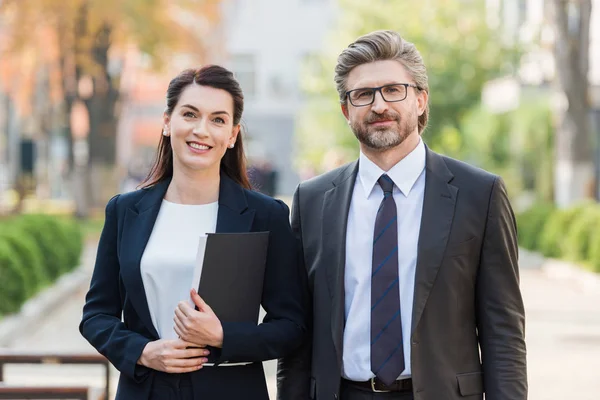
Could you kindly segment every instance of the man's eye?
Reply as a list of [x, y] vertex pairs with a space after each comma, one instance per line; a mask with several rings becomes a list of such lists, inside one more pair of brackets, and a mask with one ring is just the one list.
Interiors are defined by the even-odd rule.
[[370, 91], [360, 91], [362, 92], [358, 92], [356, 95], [357, 98], [361, 98], [370, 96], [372, 92]]

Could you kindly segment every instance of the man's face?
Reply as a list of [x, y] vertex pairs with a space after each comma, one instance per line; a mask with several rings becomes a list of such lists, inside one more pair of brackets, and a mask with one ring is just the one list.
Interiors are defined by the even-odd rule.
[[[412, 87], [407, 87], [406, 97], [403, 101], [389, 102], [384, 100], [381, 93], [376, 90], [372, 104], [363, 106], [355, 106], [347, 99], [346, 104], [342, 106], [342, 110], [354, 134], [362, 144], [372, 150], [384, 151], [400, 145], [408, 136], [414, 134], [418, 135], [418, 117], [424, 112], [427, 102], [427, 93]], [[378, 87], [393, 84], [405, 83], [414, 85], [414, 81], [401, 63], [394, 60], [385, 60], [360, 65], [354, 68], [348, 76], [348, 91], [356, 89]], [[391, 92], [385, 92], [386, 88], [382, 90], [388, 101], [392, 96]]]

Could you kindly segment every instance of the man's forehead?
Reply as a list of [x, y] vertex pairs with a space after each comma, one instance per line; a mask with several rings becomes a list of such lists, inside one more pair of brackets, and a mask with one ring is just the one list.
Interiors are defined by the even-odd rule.
[[348, 77], [348, 90], [363, 87], [376, 87], [388, 84], [397, 83], [407, 83], [411, 82], [410, 77], [404, 66], [399, 61], [393, 60], [386, 60], [382, 61], [377, 61], [360, 65], [352, 69]]

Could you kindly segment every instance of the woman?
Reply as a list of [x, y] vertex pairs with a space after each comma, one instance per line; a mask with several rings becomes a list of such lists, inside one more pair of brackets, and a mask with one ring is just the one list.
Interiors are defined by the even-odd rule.
[[[302, 342], [306, 328], [306, 278], [298, 261], [298, 249], [289, 225], [289, 210], [284, 203], [250, 190], [246, 169], [240, 124], [243, 108], [243, 93], [231, 72], [219, 66], [209, 66], [196, 70], [186, 70], [171, 81], [167, 93], [167, 108], [156, 162], [141, 190], [115, 196], [106, 206], [106, 220], [100, 240], [95, 267], [80, 326], [81, 334], [121, 372], [116, 399], [269, 399], [261, 361], [278, 358], [296, 349]], [[221, 323], [218, 318], [191, 287], [192, 276], [200, 235], [210, 232], [245, 232], [270, 231], [262, 300], [267, 315], [261, 324]], [[189, 305], [190, 296], [197, 309]]]

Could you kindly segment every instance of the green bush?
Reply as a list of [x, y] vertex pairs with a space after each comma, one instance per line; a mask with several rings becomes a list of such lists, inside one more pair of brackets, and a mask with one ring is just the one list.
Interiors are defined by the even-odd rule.
[[79, 224], [72, 220], [62, 220], [63, 228], [65, 230], [67, 239], [67, 243], [69, 251], [69, 261], [67, 267], [69, 272], [80, 265], [80, 260], [84, 245], [84, 241], [83, 232]]
[[540, 233], [550, 216], [555, 210], [553, 205], [545, 203], [540, 203], [517, 215], [518, 239], [520, 246], [526, 249], [533, 250], [537, 250], [539, 246]]
[[32, 296], [41, 288], [50, 281], [45, 272], [44, 263], [40, 250], [35, 241], [32, 237], [26, 234], [14, 224], [7, 224], [0, 232], [0, 242], [6, 243], [14, 252], [27, 280], [26, 293], [27, 296]]
[[571, 208], [565, 209], [559, 209], [552, 213], [543, 227], [539, 241], [539, 249], [544, 256], [557, 258], [563, 256], [564, 252], [564, 242], [566, 237], [566, 233], [569, 229], [575, 219], [585, 208], [589, 206], [589, 203], [583, 203]]
[[589, 249], [592, 235], [600, 226], [600, 207], [596, 205], [591, 205], [582, 209], [580, 213], [576, 215], [571, 225], [566, 232], [565, 239], [563, 243], [563, 250], [565, 258], [572, 261], [585, 262], [589, 260]]
[[596, 229], [592, 235], [591, 234], [590, 243], [588, 247], [588, 255], [587, 259], [588, 259], [590, 265], [594, 271], [600, 273], [600, 229]]
[[80, 258], [83, 247], [83, 235], [80, 225], [72, 220], [45, 215], [22, 215], [14, 218], [3, 220], [0, 226], [0, 280], [2, 287], [0, 294], [0, 315], [17, 311], [26, 299], [34, 295], [44, 286], [53, 282], [62, 274], [72, 270], [79, 265]]
[[0, 292], [0, 315], [16, 312], [27, 298], [27, 278], [19, 258], [14, 250], [4, 241], [0, 241], [0, 282], [2, 282], [2, 289]]
[[65, 237], [58, 224], [53, 217], [45, 215], [24, 215], [18, 219], [18, 223], [25, 232], [33, 237], [40, 249], [45, 262], [46, 273], [52, 281], [59, 277], [62, 273], [69, 269], [67, 266], [70, 260], [69, 253]]

